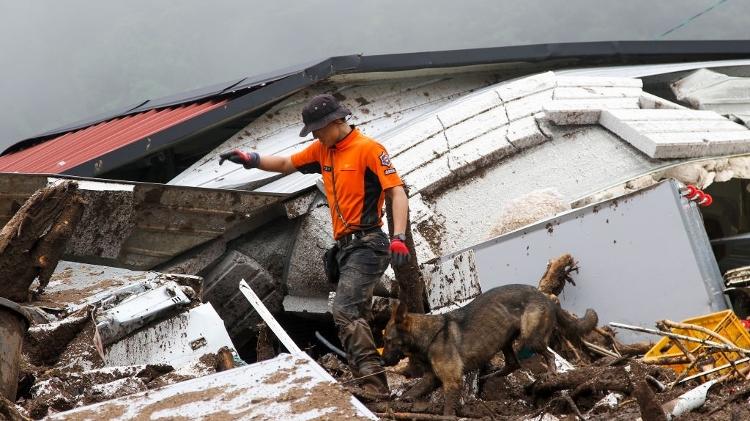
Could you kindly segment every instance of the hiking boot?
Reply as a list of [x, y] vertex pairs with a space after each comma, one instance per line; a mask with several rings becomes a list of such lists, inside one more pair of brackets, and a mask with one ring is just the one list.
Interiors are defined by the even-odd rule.
[[363, 391], [377, 395], [382, 395], [386, 397], [390, 396], [390, 390], [388, 385], [387, 378], [382, 365], [372, 364], [368, 364], [368, 365], [357, 370], [361, 377], [365, 377], [360, 380]]

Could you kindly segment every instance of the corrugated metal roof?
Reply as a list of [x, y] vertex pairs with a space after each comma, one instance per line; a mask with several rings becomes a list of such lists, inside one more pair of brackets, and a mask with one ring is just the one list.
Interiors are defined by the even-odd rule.
[[226, 103], [226, 99], [213, 99], [205, 101], [158, 109], [153, 109], [140, 113], [112, 119], [77, 131], [70, 132], [18, 152], [0, 157], [0, 172], [61, 173], [103, 155], [209, 111]]

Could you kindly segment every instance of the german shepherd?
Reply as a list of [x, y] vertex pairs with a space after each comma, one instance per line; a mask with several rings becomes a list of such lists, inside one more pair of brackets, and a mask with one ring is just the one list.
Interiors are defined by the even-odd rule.
[[597, 314], [589, 308], [583, 318], [577, 319], [565, 311], [547, 295], [530, 285], [511, 284], [495, 288], [480, 295], [466, 306], [441, 315], [428, 315], [408, 313], [404, 303], [400, 303], [392, 309], [391, 317], [385, 329], [383, 358], [387, 366], [395, 365], [403, 356], [409, 356], [410, 360], [425, 368], [424, 377], [403, 396], [409, 399], [416, 399], [430, 392], [442, 382], [445, 398], [444, 415], [454, 415], [456, 402], [462, 386], [463, 374], [469, 371], [483, 368], [497, 352], [502, 351], [505, 358], [505, 365], [498, 375], [506, 375], [521, 367], [512, 346], [514, 340], [518, 339], [517, 349], [524, 347], [543, 356], [550, 371], [556, 372], [554, 355], [547, 349], [550, 336], [558, 326], [566, 337], [577, 337], [595, 328], [598, 322]]

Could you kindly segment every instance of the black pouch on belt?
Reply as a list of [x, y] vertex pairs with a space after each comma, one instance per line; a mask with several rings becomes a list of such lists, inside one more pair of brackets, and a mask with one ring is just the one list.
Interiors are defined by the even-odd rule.
[[323, 256], [323, 260], [325, 271], [327, 278], [330, 283], [338, 283], [339, 279], [339, 267], [337, 257], [339, 250], [339, 244], [334, 244], [333, 246], [326, 250]]

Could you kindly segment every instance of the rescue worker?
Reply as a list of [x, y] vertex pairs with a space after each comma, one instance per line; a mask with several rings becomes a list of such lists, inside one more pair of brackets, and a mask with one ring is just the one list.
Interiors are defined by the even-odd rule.
[[[374, 287], [390, 263], [398, 267], [409, 260], [409, 252], [405, 242], [405, 231], [407, 223], [408, 199], [400, 179], [385, 148], [344, 120], [352, 113], [332, 96], [326, 94], [313, 97], [302, 111], [303, 126], [299, 136], [304, 137], [312, 132], [316, 140], [305, 149], [290, 156], [261, 155], [236, 149], [220, 155], [220, 165], [225, 159], [247, 167], [288, 174], [297, 171], [304, 173], [321, 173], [331, 214], [334, 238], [338, 247], [335, 257], [339, 270], [339, 278], [332, 310], [340, 339], [356, 377], [363, 377], [362, 386], [365, 391], [377, 394], [388, 394], [389, 390], [381, 358], [376, 349], [370, 326], [372, 319], [371, 305]], [[390, 239], [382, 230], [382, 212], [385, 195], [392, 201], [393, 221], [393, 234]]]

